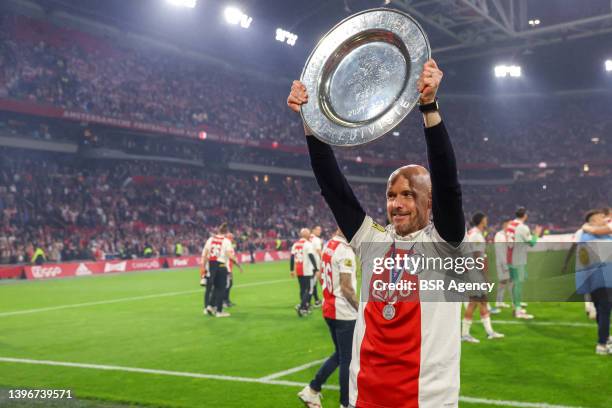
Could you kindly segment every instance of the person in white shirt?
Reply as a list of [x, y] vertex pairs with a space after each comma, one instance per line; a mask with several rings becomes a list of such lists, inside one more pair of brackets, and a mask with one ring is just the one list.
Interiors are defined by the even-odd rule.
[[[321, 261], [323, 245], [323, 242], [321, 238], [322, 230], [322, 226], [315, 226], [312, 230], [310, 240], [315, 251], [315, 258], [317, 263], [317, 267], [320, 271], [321, 267]], [[313, 278], [313, 289], [314, 307], [320, 307], [322, 303], [319, 298], [317, 284], [317, 280]]]
[[[481, 342], [470, 334], [474, 310], [479, 307], [481, 320], [487, 334], [487, 339], [495, 339], [504, 338], [503, 334], [494, 331], [492, 325], [488, 305], [487, 294], [484, 292], [477, 296], [471, 296], [468, 304], [466, 308], [462, 325], [462, 341], [473, 343]], [[474, 259], [483, 258], [486, 260], [486, 241], [483, 233], [486, 229], [488, 220], [486, 215], [481, 212], [476, 212], [472, 218], [472, 227], [467, 234], [467, 239], [470, 244], [472, 255]], [[477, 280], [488, 280], [487, 264], [485, 260], [483, 269], [474, 268], [470, 273], [480, 278]]]
[[298, 278], [300, 293], [300, 304], [296, 307], [296, 311], [299, 317], [303, 317], [309, 313], [314, 279], [318, 279], [318, 270], [315, 255], [315, 251], [310, 240], [310, 230], [306, 228], [300, 229], [300, 240], [294, 243], [291, 250], [290, 266], [291, 276]]
[[358, 313], [359, 303], [356, 293], [356, 259], [355, 254], [342, 233], [338, 229], [332, 239], [326, 244], [322, 254], [323, 304], [323, 316], [328, 326], [334, 346], [334, 352], [320, 368], [312, 381], [297, 396], [309, 407], [321, 407], [321, 387], [339, 366], [340, 394], [340, 406], [348, 406], [349, 400], [349, 370], [351, 359], [353, 333]]
[[542, 226], [536, 226], [533, 235], [530, 231], [529, 227], [525, 224], [528, 218], [527, 210], [522, 207], [515, 212], [516, 218], [507, 225], [506, 232], [508, 243], [508, 265], [513, 285], [513, 297], [514, 317], [521, 319], [534, 319], [533, 315], [527, 313], [522, 304], [522, 287], [528, 275], [527, 270], [527, 257], [528, 247], [534, 247], [538, 238], [542, 232]]
[[510, 220], [507, 220], [502, 223], [502, 229], [496, 233], [494, 237], [494, 241], [496, 262], [496, 271], [498, 279], [498, 285], [496, 301], [496, 308], [508, 308], [511, 306], [503, 301], [504, 299], [506, 290], [510, 293], [512, 293], [512, 281], [510, 278], [507, 259], [507, 244], [506, 229]]
[[225, 235], [229, 232], [227, 224], [223, 223], [218, 229], [218, 233], [210, 237], [203, 248], [201, 260], [201, 265], [208, 265], [208, 271], [209, 277], [207, 283], [204, 300], [204, 312], [212, 316], [221, 317], [230, 317], [229, 313], [223, 311], [223, 302], [228, 280], [228, 262], [233, 261], [239, 269], [240, 266], [236, 258], [233, 246], [231, 242]]

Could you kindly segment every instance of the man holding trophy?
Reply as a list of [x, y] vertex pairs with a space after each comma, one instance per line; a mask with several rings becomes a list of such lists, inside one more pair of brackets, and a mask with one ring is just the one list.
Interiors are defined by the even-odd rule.
[[[367, 257], [365, 252], [383, 248], [372, 243], [391, 243], [416, 240], [435, 243], [435, 253], [452, 255], [459, 251], [465, 235], [465, 227], [461, 192], [452, 145], [438, 109], [436, 96], [443, 74], [432, 59], [425, 63], [418, 81], [419, 107], [423, 114], [430, 172], [417, 164], [401, 167], [392, 173], [387, 184], [387, 216], [390, 224], [385, 228], [375, 223], [364, 211], [338, 166], [331, 147], [315, 138], [305, 126], [312, 167], [324, 197], [345, 236], [362, 260]], [[407, 407], [434, 408], [458, 406], [460, 341], [460, 304], [452, 302], [424, 303], [406, 302], [393, 305], [361, 301], [353, 343], [350, 383], [350, 404], [355, 407], [398, 408]], [[301, 106], [310, 102], [306, 87], [300, 81], [294, 81], [287, 102], [292, 111], [299, 112]], [[433, 214], [433, 226], [429, 221]]]

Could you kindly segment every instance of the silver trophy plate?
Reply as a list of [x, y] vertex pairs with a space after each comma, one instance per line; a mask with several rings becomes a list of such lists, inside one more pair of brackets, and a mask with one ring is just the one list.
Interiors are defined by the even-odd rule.
[[348, 17], [333, 28], [321, 39], [310, 55], [302, 72], [301, 79], [309, 94], [309, 102], [301, 106], [301, 114], [304, 122], [321, 141], [335, 146], [353, 146], [368, 143], [382, 136], [399, 124], [414, 107], [418, 100], [417, 80], [422, 71], [423, 64], [430, 58], [431, 52], [428, 40], [420, 25], [409, 15], [398, 10], [379, 8], [364, 11]]

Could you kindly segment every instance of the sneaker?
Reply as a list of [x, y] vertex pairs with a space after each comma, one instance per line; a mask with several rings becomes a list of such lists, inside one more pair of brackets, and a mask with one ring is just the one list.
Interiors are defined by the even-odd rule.
[[496, 302], [495, 307], [498, 308], [509, 308], [511, 307], [508, 303], [502, 302]]
[[223, 302], [223, 307], [226, 308], [230, 308], [236, 305], [232, 302]]
[[515, 318], [521, 319], [528, 320], [534, 319], [534, 316], [526, 312], [525, 309], [519, 309], [514, 313]]
[[597, 316], [596, 308], [595, 310], [594, 308], [589, 310], [586, 313], [587, 317], [591, 320], [596, 320]]
[[313, 307], [316, 308], [320, 308], [322, 304], [323, 303], [319, 300], [317, 300], [316, 302], [315, 300]]
[[306, 407], [311, 408], [322, 408], [321, 399], [321, 394], [312, 390], [308, 384], [305, 388], [300, 391], [297, 395], [299, 399], [303, 402]]
[[595, 351], [597, 355], [605, 355], [612, 354], [612, 350], [606, 346], [604, 345], [597, 344]]
[[487, 336], [488, 339], [497, 339], [504, 338], [505, 336], [505, 335], [500, 333], [494, 332]]
[[462, 336], [461, 340], [465, 342], [474, 343], [480, 343], [480, 340], [479, 340], [474, 337], [470, 335], [464, 335], [466, 336]]
[[501, 312], [501, 310], [499, 308], [495, 307], [489, 310], [491, 314], [500, 314]]
[[210, 305], [206, 307], [205, 310], [208, 315], [213, 316], [215, 314], [216, 310], [216, 308]]
[[222, 317], [230, 317], [231, 315], [231, 314], [227, 312], [221, 311], [222, 312], [217, 312], [215, 313], [215, 317], [219, 318]]
[[528, 305], [529, 304], [525, 302], [521, 302], [520, 305], [522, 308], [526, 308]]

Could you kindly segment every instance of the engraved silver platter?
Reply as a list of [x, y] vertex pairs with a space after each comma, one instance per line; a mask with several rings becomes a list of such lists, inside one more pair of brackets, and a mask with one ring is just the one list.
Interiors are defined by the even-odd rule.
[[309, 94], [309, 103], [302, 105], [301, 114], [304, 122], [321, 141], [335, 146], [353, 146], [368, 143], [382, 136], [399, 124], [414, 107], [418, 100], [417, 80], [422, 71], [423, 64], [430, 58], [431, 52], [427, 36], [417, 22], [408, 14], [392, 9], [378, 8], [361, 12], [348, 17], [333, 28], [321, 39], [310, 55], [302, 72], [301, 79]]

